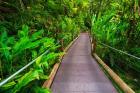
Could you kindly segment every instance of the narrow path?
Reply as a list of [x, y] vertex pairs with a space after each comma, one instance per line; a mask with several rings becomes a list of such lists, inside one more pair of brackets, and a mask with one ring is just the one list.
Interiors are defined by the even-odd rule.
[[52, 93], [117, 93], [116, 89], [113, 86], [110, 80], [106, 77], [104, 73], [99, 66], [95, 60], [91, 55], [91, 46], [89, 37], [87, 33], [82, 33], [78, 39], [76, 41], [71, 47], [66, 55], [65, 55], [61, 65], [58, 71], [51, 87], [52, 91]]

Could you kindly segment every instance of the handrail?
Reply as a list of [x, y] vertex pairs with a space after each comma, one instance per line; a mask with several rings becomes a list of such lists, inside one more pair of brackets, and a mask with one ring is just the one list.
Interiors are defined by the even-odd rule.
[[93, 53], [93, 55], [97, 61], [103, 68], [110, 76], [115, 82], [123, 91], [125, 93], [135, 93], [134, 90], [131, 89], [119, 76], [108, 66], [104, 63], [96, 53]]
[[99, 42], [98, 43], [103, 45], [111, 49], [119, 52], [129, 56], [134, 58], [140, 60], [140, 58], [136, 56], [129, 53], [123, 51], [115, 48], [103, 43]]
[[[95, 50], [94, 53], [92, 54], [100, 65], [102, 66], [105, 71], [107, 71], [107, 72], [109, 75], [115, 82], [123, 91], [125, 93], [135, 93], [122, 79], [108, 66], [105, 64], [95, 52]], [[122, 53], [129, 54], [127, 53], [122, 51], [114, 48], [108, 45], [102, 43], [103, 45], [112, 49], [118, 51]], [[91, 44], [94, 44], [92, 43], [93, 39], [91, 37]], [[92, 45], [92, 49], [94, 46], [94, 50], [95, 49], [96, 45], [94, 45], [93, 47]], [[131, 54], [128, 55], [131, 56]], [[99, 43], [101, 44], [100, 41]], [[136, 55], [135, 57], [137, 58]], [[94, 43], [96, 43], [95, 41]], [[132, 56], [134, 56], [133, 54]]]
[[7, 83], [7, 82], [17, 75], [25, 69], [31, 65], [40, 57], [50, 52], [48, 51], [50, 50], [46, 50], [46, 51], [36, 58], [23, 67], [13, 74], [1, 82], [0, 83], [0, 87]]

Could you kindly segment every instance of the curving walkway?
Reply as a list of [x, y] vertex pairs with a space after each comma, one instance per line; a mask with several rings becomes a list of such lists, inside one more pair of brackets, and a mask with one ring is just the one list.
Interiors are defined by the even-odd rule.
[[116, 89], [114, 87], [111, 82], [104, 73], [101, 69], [96, 61], [91, 55], [91, 47], [89, 35], [86, 33], [81, 33], [80, 37], [76, 40], [76, 41], [71, 47], [68, 51], [67, 53], [64, 57], [53, 82], [52, 87], [51, 85], [52, 93], [117, 93]]

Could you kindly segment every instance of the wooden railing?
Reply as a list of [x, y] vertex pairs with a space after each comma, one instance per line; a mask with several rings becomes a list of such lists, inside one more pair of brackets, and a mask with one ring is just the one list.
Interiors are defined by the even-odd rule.
[[93, 57], [97, 60], [97, 61], [103, 68], [108, 74], [112, 79], [121, 89], [121, 91], [122, 89], [124, 93], [135, 93], [134, 90], [133, 90], [120, 78], [110, 67], [105, 64], [106, 63], [101, 60], [101, 59], [95, 52], [97, 42], [91, 38], [92, 52]]

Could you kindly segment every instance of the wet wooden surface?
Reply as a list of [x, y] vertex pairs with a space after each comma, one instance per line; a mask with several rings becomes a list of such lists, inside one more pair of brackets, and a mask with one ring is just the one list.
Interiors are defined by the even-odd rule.
[[52, 85], [51, 88], [53, 93], [117, 93], [116, 89], [114, 87], [111, 82], [104, 73], [99, 66], [95, 60], [91, 55], [91, 47], [89, 35], [86, 33], [82, 33], [78, 39], [76, 41], [71, 47], [68, 51], [66, 55], [64, 57], [56, 75]]

